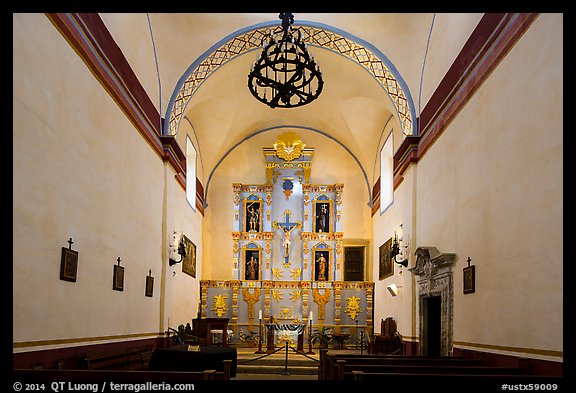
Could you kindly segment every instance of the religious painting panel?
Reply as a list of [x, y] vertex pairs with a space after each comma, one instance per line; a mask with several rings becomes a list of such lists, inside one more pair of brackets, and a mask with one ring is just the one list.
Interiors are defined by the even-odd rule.
[[150, 275], [146, 277], [145, 296], [148, 297], [153, 297], [154, 277], [153, 277]]
[[244, 200], [244, 232], [262, 232], [262, 218], [263, 206], [262, 202], [259, 198], [254, 195], [252, 195]]
[[463, 268], [463, 293], [466, 294], [474, 293], [475, 291], [475, 267], [476, 266], [472, 265]]
[[243, 277], [244, 280], [261, 280], [261, 248], [253, 243], [249, 243], [247, 246], [243, 247], [244, 274]]
[[114, 265], [113, 280], [113, 290], [122, 291], [123, 291], [124, 287], [124, 267], [119, 265], [120, 264], [119, 260], [117, 265]]
[[326, 195], [321, 195], [314, 201], [313, 208], [313, 232], [318, 233], [323, 233], [332, 232], [332, 219], [331, 221], [332, 213], [332, 202]]
[[184, 244], [185, 254], [182, 258], [182, 272], [196, 278], [196, 245], [189, 239], [184, 235], [182, 235], [182, 240]]
[[392, 257], [392, 238], [391, 238], [379, 247], [379, 280], [381, 280], [391, 276], [394, 274], [394, 257]]
[[313, 271], [313, 275], [314, 281], [330, 281], [331, 274], [330, 267], [330, 249], [325, 243], [321, 243], [313, 248], [313, 256], [314, 260]]
[[62, 247], [60, 278], [62, 280], [76, 282], [77, 276], [78, 252], [69, 248]]

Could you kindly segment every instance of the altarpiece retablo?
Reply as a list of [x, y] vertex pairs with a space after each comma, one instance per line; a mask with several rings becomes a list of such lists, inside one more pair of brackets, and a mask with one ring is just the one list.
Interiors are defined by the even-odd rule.
[[[311, 310], [315, 317], [312, 322], [315, 329], [324, 326], [332, 327], [335, 333], [350, 333], [351, 337], [356, 337], [359, 326], [368, 334], [372, 332], [373, 282], [360, 281], [348, 282], [343, 280], [343, 218], [342, 207], [344, 184], [310, 184], [310, 178], [314, 148], [308, 148], [295, 132], [289, 131], [279, 135], [273, 146], [264, 148], [266, 184], [232, 183], [233, 216], [230, 220], [233, 245], [230, 261], [233, 279], [228, 281], [201, 280], [201, 317], [230, 318], [231, 340], [259, 330], [259, 315], [267, 321], [271, 318], [281, 324], [307, 325]], [[276, 335], [275, 344], [282, 345], [285, 339], [295, 345], [294, 338]]]

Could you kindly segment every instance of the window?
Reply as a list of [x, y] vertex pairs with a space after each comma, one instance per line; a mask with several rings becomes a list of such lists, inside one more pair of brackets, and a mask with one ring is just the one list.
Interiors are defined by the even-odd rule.
[[382, 213], [393, 203], [393, 142], [392, 131], [391, 131], [382, 148], [380, 155], [380, 213]]
[[186, 138], [186, 198], [188, 202], [191, 206], [194, 211], [196, 211], [196, 159], [197, 153], [188, 135]]
[[344, 246], [344, 281], [364, 281], [364, 264], [365, 246]]

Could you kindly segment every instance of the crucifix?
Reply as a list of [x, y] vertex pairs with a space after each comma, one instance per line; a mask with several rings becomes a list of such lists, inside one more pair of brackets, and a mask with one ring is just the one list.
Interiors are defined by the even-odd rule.
[[291, 241], [290, 238], [292, 230], [296, 228], [300, 228], [302, 225], [302, 221], [292, 222], [289, 221], [290, 212], [286, 210], [285, 215], [285, 222], [277, 223], [279, 222], [274, 222], [274, 227], [282, 230], [284, 234], [282, 241], [282, 247], [283, 245], [285, 263], [288, 264], [290, 249], [290, 245]]

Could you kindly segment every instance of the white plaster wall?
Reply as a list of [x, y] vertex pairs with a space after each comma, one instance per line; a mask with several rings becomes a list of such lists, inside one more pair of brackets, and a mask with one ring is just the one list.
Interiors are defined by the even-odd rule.
[[[233, 200], [232, 183], [255, 184], [262, 184], [266, 182], [264, 157], [262, 147], [271, 147], [279, 134], [288, 131], [284, 128], [265, 132], [243, 142], [225, 159], [214, 174], [208, 190], [207, 207], [204, 222], [204, 279], [223, 280], [232, 279], [232, 258], [231, 219], [233, 215]], [[299, 129], [294, 129], [307, 146], [315, 148], [310, 179], [311, 184], [328, 184], [343, 183], [343, 222], [344, 244], [347, 239], [371, 239], [371, 225], [368, 189], [363, 175], [355, 161], [340, 145], [318, 133]]]
[[[442, 252], [452, 252], [457, 254], [454, 270], [454, 346], [560, 360], [554, 356], [546, 356], [552, 351], [563, 351], [562, 307], [563, 273], [562, 82], [562, 15], [542, 14], [498, 66], [417, 165], [416, 200], [414, 233], [417, 246], [436, 246]], [[469, 255], [476, 268], [476, 293], [465, 295], [462, 291], [462, 270]], [[405, 179], [395, 194], [395, 203], [383, 219], [391, 223], [397, 219], [396, 204], [408, 205], [408, 200], [400, 196], [402, 187], [409, 184]], [[376, 314], [381, 314], [378, 301]]]
[[[135, 129], [125, 115], [46, 16], [42, 14], [13, 14], [13, 25], [13, 98], [13, 340], [16, 345], [15, 351], [38, 349], [45, 345], [53, 347], [152, 337], [165, 329], [167, 319], [184, 322], [195, 316], [199, 296], [198, 281], [202, 271], [199, 265], [197, 279], [180, 274], [173, 279], [167, 266], [166, 229], [179, 228], [197, 245], [198, 258], [202, 257], [201, 215], [192, 211], [185, 198], [184, 191], [175, 181], [173, 168], [167, 167]], [[79, 251], [78, 276], [76, 283], [59, 280], [61, 247], [67, 247], [70, 236], [74, 240], [73, 249]], [[113, 266], [119, 256], [125, 269], [124, 292], [112, 290]], [[145, 297], [145, 279], [150, 269], [155, 278], [154, 297]], [[172, 280], [163, 279], [162, 271]]]
[[[414, 265], [415, 261], [414, 254], [414, 214], [413, 204], [415, 181], [417, 169], [415, 165], [411, 165], [403, 174], [404, 180], [395, 191], [393, 204], [382, 214], [378, 211], [373, 215], [373, 259], [372, 274], [375, 282], [374, 295], [374, 331], [380, 334], [380, 321], [390, 316], [395, 318], [399, 333], [406, 339], [414, 339], [413, 324], [413, 293], [414, 281], [410, 272], [399, 264], [394, 264], [394, 275], [380, 280], [379, 276], [379, 247], [396, 234], [403, 240], [403, 244], [409, 245], [404, 252], [408, 257], [409, 263], [408, 268]], [[393, 298], [386, 287], [394, 283], [399, 289], [399, 294]]]
[[[197, 316], [200, 293], [200, 280], [203, 276], [202, 259], [203, 254], [202, 215], [197, 209], [195, 213], [186, 199], [185, 190], [175, 181], [167, 181], [167, 195], [166, 224], [167, 242], [175, 230], [178, 235], [182, 233], [196, 245], [196, 278], [182, 272], [182, 262], [170, 267], [167, 263], [165, 276], [166, 294], [165, 307], [163, 315], [166, 324], [164, 330], [169, 326], [175, 329], [181, 324], [185, 324]], [[176, 173], [171, 165], [166, 167], [168, 174], [167, 179], [173, 179]]]

